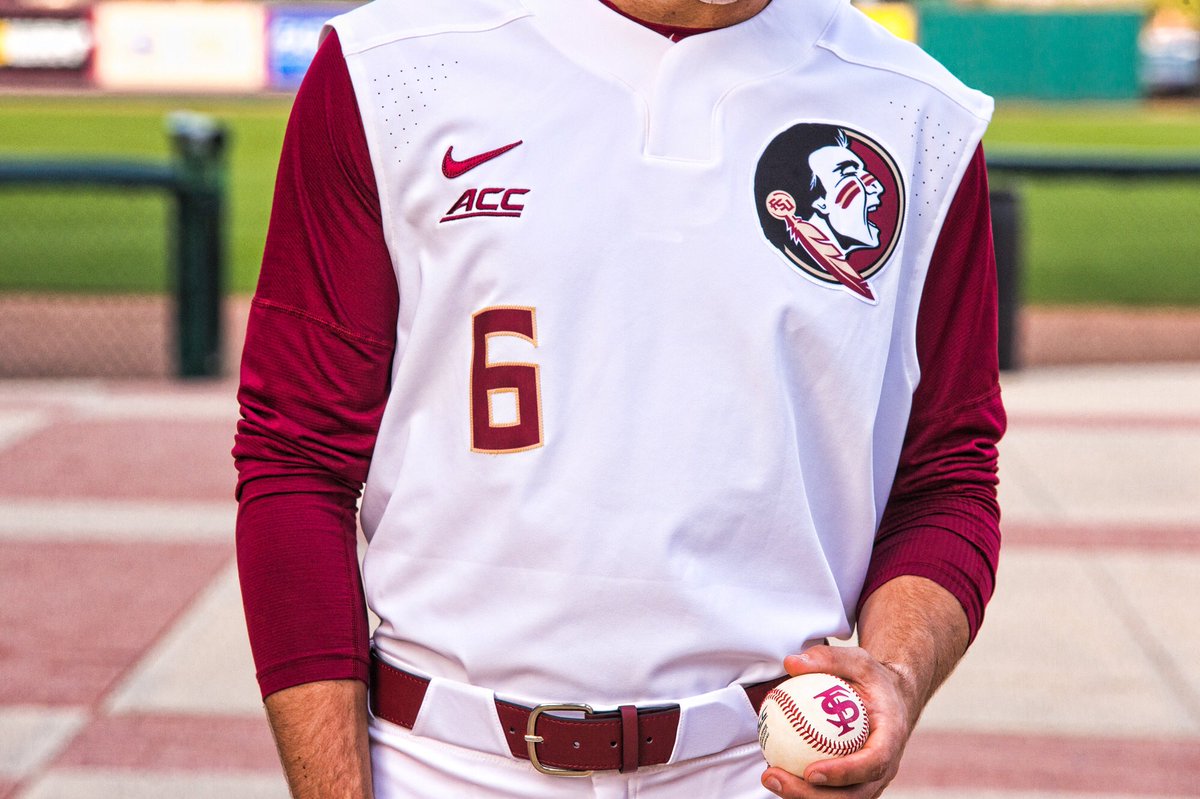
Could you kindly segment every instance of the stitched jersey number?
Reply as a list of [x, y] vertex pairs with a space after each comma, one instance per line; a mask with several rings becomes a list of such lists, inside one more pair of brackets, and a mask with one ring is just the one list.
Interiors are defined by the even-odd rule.
[[540, 447], [543, 443], [541, 420], [539, 367], [534, 363], [488, 361], [488, 339], [494, 336], [515, 336], [537, 346], [535, 308], [502, 306], [483, 309], [473, 314], [473, 350], [471, 372], [471, 415], [472, 451], [487, 453], [512, 453]]

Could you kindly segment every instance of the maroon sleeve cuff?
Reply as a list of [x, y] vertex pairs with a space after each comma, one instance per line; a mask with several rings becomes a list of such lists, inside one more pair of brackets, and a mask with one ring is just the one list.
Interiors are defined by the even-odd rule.
[[333, 680], [356, 680], [369, 685], [369, 664], [360, 658], [334, 655], [322, 655], [303, 660], [294, 661], [274, 669], [258, 672], [257, 677], [263, 698], [283, 689], [310, 682]]
[[921, 503], [906, 513], [897, 513], [885, 522], [886, 531], [878, 538], [859, 604], [859, 611], [872, 594], [890, 580], [903, 576], [919, 576], [933, 581], [953, 595], [963, 608], [968, 624], [970, 642], [975, 639], [983, 619], [985, 608], [993, 592], [999, 545], [998, 528], [988, 523], [979, 524], [980, 508], [988, 504], [986, 500], [944, 498]]

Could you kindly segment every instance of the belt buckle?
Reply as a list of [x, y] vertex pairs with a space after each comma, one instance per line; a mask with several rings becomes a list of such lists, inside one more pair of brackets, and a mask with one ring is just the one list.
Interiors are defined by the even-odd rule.
[[584, 771], [558, 768], [541, 763], [536, 752], [537, 744], [544, 742], [544, 738], [536, 734], [537, 719], [544, 713], [554, 711], [570, 711], [591, 714], [595, 711], [587, 704], [562, 703], [564, 704], [541, 704], [531, 709], [524, 738], [527, 745], [529, 759], [536, 770], [546, 775], [561, 777], [590, 777], [594, 772], [590, 770]]

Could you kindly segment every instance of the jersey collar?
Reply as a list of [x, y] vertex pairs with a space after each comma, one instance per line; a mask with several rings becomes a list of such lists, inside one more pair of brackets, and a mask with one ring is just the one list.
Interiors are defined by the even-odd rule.
[[716, 155], [716, 116], [721, 100], [740, 87], [803, 64], [843, 0], [772, 0], [759, 14], [741, 23], [691, 36], [676, 43], [594, 0], [520, 0], [532, 14], [534, 25], [567, 57], [592, 72], [614, 78], [640, 97], [647, 111], [646, 156], [688, 161], [711, 161]]

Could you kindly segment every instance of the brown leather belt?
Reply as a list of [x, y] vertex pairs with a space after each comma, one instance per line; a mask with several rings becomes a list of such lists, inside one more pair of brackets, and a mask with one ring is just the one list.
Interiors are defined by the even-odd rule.
[[[496, 710], [513, 757], [529, 760], [539, 771], [556, 776], [585, 776], [595, 771], [614, 770], [629, 774], [641, 767], [667, 763], [674, 749], [680, 713], [679, 705], [647, 707], [622, 706], [616, 710], [596, 712], [586, 705], [574, 704], [541, 705], [531, 708], [496, 699]], [[390, 666], [372, 654], [370, 705], [374, 716], [409, 729], [413, 728], [430, 681]], [[756, 712], [769, 691], [787, 678], [782, 678], [743, 687]], [[556, 716], [549, 713], [565, 711], [581, 714], [574, 717]]]

